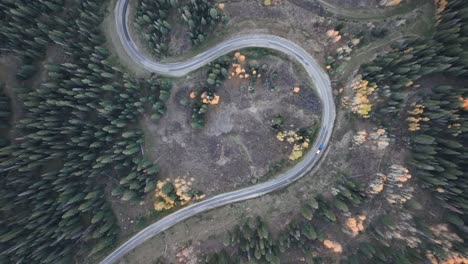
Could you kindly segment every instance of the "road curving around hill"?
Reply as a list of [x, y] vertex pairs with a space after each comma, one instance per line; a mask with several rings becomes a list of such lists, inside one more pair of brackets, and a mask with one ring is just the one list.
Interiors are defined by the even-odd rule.
[[282, 52], [302, 65], [311, 79], [320, 98], [323, 107], [320, 131], [314, 143], [307, 154], [295, 166], [271, 180], [242, 189], [218, 195], [186, 207], [171, 214], [145, 228], [126, 241], [101, 261], [101, 264], [115, 263], [127, 253], [150, 238], [180, 222], [197, 214], [225, 205], [258, 197], [285, 187], [306, 174], [316, 165], [321, 154], [316, 152], [321, 145], [325, 149], [332, 134], [335, 118], [335, 106], [329, 77], [317, 62], [303, 49], [292, 41], [277, 36], [264, 34], [254, 34], [238, 36], [222, 42], [190, 59], [184, 61], [164, 64], [156, 62], [142, 52], [137, 46], [130, 34], [128, 23], [129, 13], [129, 0], [118, 0], [115, 9], [115, 20], [117, 32], [122, 46], [129, 57], [133, 60], [135, 64], [151, 72], [167, 76], [180, 77], [200, 68], [219, 57], [226, 54], [243, 48], [256, 47], [266, 48]]

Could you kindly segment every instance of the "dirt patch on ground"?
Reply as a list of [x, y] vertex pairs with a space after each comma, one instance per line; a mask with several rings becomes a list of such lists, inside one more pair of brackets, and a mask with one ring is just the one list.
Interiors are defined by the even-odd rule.
[[[366, 130], [370, 132], [377, 130], [375, 125], [366, 121], [358, 120], [347, 112], [340, 110], [337, 114], [336, 127], [328, 149], [324, 153], [319, 167], [285, 189], [254, 199], [230, 205], [198, 215], [183, 222], [156, 236], [126, 256], [118, 263], [151, 263], [161, 255], [170, 263], [174, 263], [180, 248], [192, 244], [195, 252], [199, 252], [204, 254], [216, 252], [224, 247], [221, 243], [224, 237], [225, 232], [234, 228], [236, 224], [243, 223], [247, 217], [262, 216], [269, 226], [274, 237], [289, 224], [294, 215], [300, 214], [300, 204], [318, 194], [330, 193], [335, 185], [334, 182], [342, 178], [348, 178], [366, 185], [379, 172], [383, 172], [391, 164], [403, 164], [406, 154], [401, 147], [391, 140], [388, 146], [380, 149], [373, 147], [375, 142], [370, 140], [360, 145], [356, 145], [353, 139], [358, 131]], [[335, 225], [328, 225], [318, 226], [347, 248], [351, 248], [360, 240], [352, 240]], [[360, 208], [370, 219], [388, 209], [387, 203], [382, 197], [372, 201], [371, 205]], [[304, 253], [298, 252], [290, 252], [282, 257], [281, 263], [297, 263]], [[340, 218], [338, 222], [345, 222], [344, 218]]]
[[[194, 178], [193, 190], [200, 190], [208, 197], [254, 184], [274, 175], [270, 171], [270, 166], [276, 162], [287, 160], [292, 150], [292, 144], [278, 141], [276, 137], [277, 132], [271, 127], [273, 118], [280, 115], [284, 118], [283, 130], [295, 130], [306, 127], [316, 127], [320, 125], [321, 102], [310, 85], [307, 77], [303, 76], [293, 63], [271, 54], [258, 61], [259, 65], [267, 64], [270, 69], [281, 73], [273, 84], [277, 89], [271, 90], [265, 87], [264, 78], [259, 78], [253, 87], [254, 91], [248, 89], [249, 81], [237, 78], [227, 79], [217, 93], [221, 99], [219, 104], [210, 106], [206, 119], [205, 129], [195, 129], [191, 127], [191, 108], [179, 102], [206, 81], [206, 69], [202, 69], [182, 79], [174, 80], [174, 86], [171, 92], [171, 96], [167, 103], [167, 112], [158, 122], [154, 122], [146, 115], [140, 122], [145, 134], [145, 145], [143, 151], [147, 158], [160, 166], [161, 170], [159, 174], [161, 178], [174, 180], [179, 177]], [[156, 212], [153, 207], [155, 193], [150, 193], [141, 204], [131, 204], [114, 199], [108, 195], [121, 228], [121, 238], [127, 237], [156, 219], [180, 208], [174, 208], [170, 211]], [[299, 93], [292, 92], [295, 86], [302, 87]], [[293, 164], [286, 162], [284, 169]]]
[[342, 177], [359, 178], [364, 179], [378, 171], [378, 162], [373, 162], [384, 155], [389, 157], [396, 156], [390, 150], [390, 146], [384, 151], [377, 151], [370, 148], [353, 148], [353, 136], [357, 130], [374, 127], [370, 124], [361, 122], [356, 120], [346, 112], [339, 111], [337, 117], [335, 131], [328, 149], [323, 153], [322, 160], [317, 168], [287, 188], [255, 199], [233, 204], [195, 216], [175, 226], [138, 247], [119, 262], [120, 264], [129, 263], [150, 263], [162, 255], [171, 263], [174, 259], [180, 247], [189, 244], [193, 245], [197, 252], [207, 253], [215, 252], [223, 247], [220, 243], [223, 239], [224, 233], [228, 230], [232, 230], [237, 223], [245, 221], [246, 217], [261, 215], [268, 224], [272, 231], [274, 236], [290, 222], [293, 216], [299, 214], [301, 201], [305, 201], [316, 194], [328, 192], [334, 186], [334, 182]]
[[193, 46], [190, 40], [188, 33], [188, 29], [185, 24], [181, 23], [182, 22], [178, 13], [174, 9], [172, 12], [172, 16], [169, 17], [169, 24], [173, 25], [171, 32], [169, 44], [169, 52], [170, 56], [177, 56], [188, 50], [192, 49]]
[[280, 115], [285, 119], [284, 128], [293, 130], [318, 125], [321, 106], [311, 87], [304, 86], [299, 93], [293, 93], [293, 87], [301, 82], [301, 78], [297, 77], [293, 71], [291, 63], [282, 61], [275, 57], [270, 57], [260, 62], [268, 64], [282, 74], [275, 84], [278, 89], [268, 90], [260, 79], [253, 87], [254, 91], [247, 89], [248, 81], [239, 79], [227, 80], [218, 93], [221, 99], [220, 104], [210, 107], [207, 117], [205, 128], [199, 131], [190, 127], [190, 109], [181, 105], [180, 100], [189, 96], [190, 92], [197, 88], [197, 81], [193, 79], [184, 82], [173, 89], [173, 94], [168, 104], [169, 108], [167, 113], [159, 123], [143, 122], [146, 132], [146, 139], [147, 145], [145, 152], [161, 166], [161, 174], [165, 177], [174, 178], [183, 176], [196, 178], [193, 187], [204, 192], [207, 196], [232, 190], [257, 182], [266, 174], [271, 164], [287, 158], [292, 149], [292, 145], [276, 140], [276, 132], [271, 127], [274, 117]]

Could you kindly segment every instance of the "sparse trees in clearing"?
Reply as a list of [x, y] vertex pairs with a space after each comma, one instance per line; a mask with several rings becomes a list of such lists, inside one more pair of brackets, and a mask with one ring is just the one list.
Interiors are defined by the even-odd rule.
[[[275, 244], [267, 225], [259, 218], [254, 219], [250, 217], [243, 225], [239, 226], [232, 232], [229, 233], [225, 239], [225, 244], [233, 246], [239, 246], [240, 251], [242, 252], [242, 256], [249, 261], [257, 262], [258, 261], [265, 261], [269, 263], [279, 263], [279, 255], [280, 251], [278, 245]], [[222, 257], [223, 252], [208, 257], [208, 260]]]
[[272, 121], [272, 128], [276, 130], [278, 130], [284, 125], [285, 119], [283, 116], [279, 115], [278, 115], [274, 117]]
[[154, 54], [158, 56], [165, 55], [168, 50], [169, 36], [171, 28], [170, 24], [168, 22], [168, 17], [173, 9], [177, 1], [171, 0], [173, 1], [163, 0], [159, 1], [143, 0], [138, 1], [137, 11], [135, 17], [134, 26], [143, 38], [145, 43]]
[[[301, 213], [296, 217], [274, 237], [265, 222], [259, 218], [249, 218], [243, 223], [227, 234], [224, 238], [223, 244], [227, 247], [232, 247], [242, 252], [241, 259], [249, 262], [270, 263], [279, 263], [280, 258], [285, 252], [298, 250], [304, 254], [309, 263], [323, 260], [317, 256], [317, 248], [322, 246], [322, 241], [326, 240], [326, 230], [323, 228], [335, 224], [330, 222], [330, 218], [338, 222], [338, 216], [345, 213], [338, 210], [334, 200], [326, 199], [320, 196], [315, 198], [311, 198], [301, 205]], [[355, 209], [355, 203], [349, 202], [341, 197], [342, 195], [347, 197], [355, 195], [364, 196], [362, 188], [353, 182], [345, 180], [339, 184], [337, 198], [343, 199], [342, 203], [347, 207]], [[207, 257], [207, 261], [222, 256], [222, 252]]]
[[[346, 243], [342, 243], [331, 235], [323, 225], [327, 227], [339, 224], [345, 224], [346, 233], [354, 237], [366, 234], [364, 239], [358, 240], [357, 253], [349, 252], [348, 256], [342, 255], [340, 258], [343, 263], [366, 263], [371, 262], [414, 263], [426, 261], [428, 256], [434, 254], [443, 259], [447, 258], [439, 248], [441, 244], [433, 239], [431, 234], [420, 234], [428, 228], [421, 219], [416, 219], [417, 215], [410, 215], [406, 208], [399, 207], [397, 214], [385, 213], [372, 220], [362, 214], [355, 214], [356, 210], [360, 211], [362, 202], [368, 209], [366, 189], [350, 180], [345, 180], [336, 184], [332, 191], [334, 196], [332, 199], [321, 197], [304, 202], [301, 207], [299, 219], [295, 219], [274, 238], [270, 247], [273, 248], [278, 247], [279, 257], [286, 251], [296, 252], [301, 248], [307, 261], [329, 261], [330, 250], [336, 254], [346, 254]], [[237, 237], [243, 234], [252, 242], [251, 232], [245, 232], [245, 226], [241, 225], [234, 234], [225, 239], [225, 245], [243, 250], [245, 244]], [[454, 205], [450, 208], [451, 212], [447, 216], [445, 220], [461, 230], [466, 228], [463, 218], [457, 211], [461, 211], [460, 205]], [[457, 239], [449, 239], [450, 249], [448, 258], [454, 258], [453, 253], [465, 248]], [[392, 166], [390, 171], [399, 170], [396, 175], [388, 176], [399, 182], [405, 182], [410, 176], [401, 174], [401, 167]], [[443, 144], [449, 144], [456, 149], [460, 147], [456, 142], [442, 140]], [[317, 247], [326, 247], [327, 256], [320, 258], [316, 255], [323, 256]], [[456, 110], [460, 109], [461, 103], [458, 99], [458, 105], [442, 104]], [[436, 95], [443, 98], [454, 92], [444, 87], [445, 95]], [[453, 190], [450, 195], [461, 194], [461, 191]], [[268, 263], [273, 262], [260, 257], [261, 261]], [[244, 256], [248, 261], [253, 252]], [[254, 250], [253, 257], [259, 256]], [[447, 134], [458, 131], [450, 130]], [[249, 221], [245, 225], [252, 226]], [[453, 120], [460, 121], [460, 117]], [[442, 122], [441, 127], [446, 126]], [[427, 162], [433, 162], [429, 158]], [[357, 215], [350, 219], [351, 215]], [[404, 174], [408, 171], [403, 169]]]
[[182, 18], [188, 27], [188, 35], [193, 45], [197, 45], [203, 42], [206, 38], [214, 29], [218, 24], [226, 19], [221, 9], [218, 8], [217, 5], [207, 0], [194, 0], [182, 5], [176, 0], [161, 0], [157, 1], [147, 0], [138, 1], [137, 11], [135, 16], [134, 25], [151, 52], [158, 56], [167, 55], [169, 46], [170, 36], [170, 32], [173, 26], [169, 22], [169, 16], [176, 14]]
[[155, 211], [161, 211], [170, 209], [176, 206], [182, 206], [192, 201], [203, 199], [205, 196], [201, 191], [197, 191], [192, 189], [191, 185], [194, 179], [187, 179], [178, 177], [172, 183], [168, 178], [164, 181], [158, 181], [157, 186], [155, 193], [156, 202], [153, 203]]
[[224, 56], [209, 64], [208, 64], [210, 68], [207, 73], [207, 79], [206, 84], [194, 91], [189, 95], [190, 99], [187, 103], [188, 106], [190, 104], [192, 110], [191, 123], [192, 128], [197, 129], [204, 128], [205, 124], [205, 116], [208, 111], [210, 104], [219, 104], [220, 97], [216, 94], [219, 88], [221, 87], [224, 80], [227, 76], [227, 68], [230, 64], [230, 60], [228, 56]]
[[186, 5], [182, 6], [179, 10], [184, 21], [185, 20], [189, 28], [189, 35], [193, 45], [198, 45], [204, 41], [209, 33], [209, 32], [214, 30], [215, 26], [226, 19], [221, 9], [219, 9], [217, 5], [207, 0], [194, 0]]

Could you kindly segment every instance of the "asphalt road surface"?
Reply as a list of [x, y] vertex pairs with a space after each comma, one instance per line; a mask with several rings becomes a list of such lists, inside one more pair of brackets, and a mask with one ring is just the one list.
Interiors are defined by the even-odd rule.
[[118, 0], [115, 9], [115, 22], [121, 44], [130, 58], [138, 65], [151, 72], [175, 77], [179, 77], [200, 68], [206, 64], [225, 54], [242, 48], [255, 47], [267, 48], [281, 52], [300, 63], [307, 72], [311, 79], [321, 100], [323, 108], [322, 113], [321, 127], [317, 138], [310, 150], [301, 161], [289, 170], [266, 182], [260, 183], [250, 187], [218, 195], [186, 207], [150, 225], [132, 237], [107, 256], [100, 264], [106, 264], [115, 263], [127, 253], [136, 247], [157, 234], [188, 218], [200, 213], [225, 205], [244, 200], [255, 198], [282, 188], [303, 176], [313, 168], [322, 154], [316, 154], [321, 144], [325, 149], [332, 134], [335, 117], [335, 105], [333, 99], [330, 80], [328, 76], [317, 62], [306, 51], [296, 44], [286, 39], [272, 35], [260, 34], [243, 35], [227, 40], [188, 60], [174, 63], [162, 64], [153, 60], [140, 51], [130, 35], [128, 25], [129, 9], [129, 0]]

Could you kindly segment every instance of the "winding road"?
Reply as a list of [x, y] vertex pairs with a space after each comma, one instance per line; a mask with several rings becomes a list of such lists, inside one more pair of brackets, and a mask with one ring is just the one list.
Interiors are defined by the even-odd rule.
[[156, 62], [140, 51], [131, 36], [128, 25], [129, 11], [129, 0], [118, 0], [115, 9], [115, 22], [120, 41], [128, 56], [139, 66], [149, 71], [168, 76], [181, 77], [199, 68], [221, 56], [233, 51], [249, 47], [259, 47], [272, 49], [284, 53], [301, 64], [307, 72], [315, 86], [323, 105], [321, 127], [317, 138], [310, 150], [299, 163], [286, 172], [278, 175], [275, 179], [242, 189], [218, 195], [186, 207], [150, 225], [132, 237], [101, 261], [101, 264], [107, 264], [114, 263], [136, 247], [157, 234], [188, 218], [200, 213], [225, 205], [258, 197], [282, 188], [303, 176], [312, 169], [319, 159], [320, 155], [316, 153], [322, 143], [325, 149], [332, 135], [335, 117], [335, 105], [333, 99], [330, 79], [318, 63], [303, 49], [293, 42], [277, 36], [262, 34], [243, 35], [229, 39], [190, 59], [180, 62], [164, 64]]

